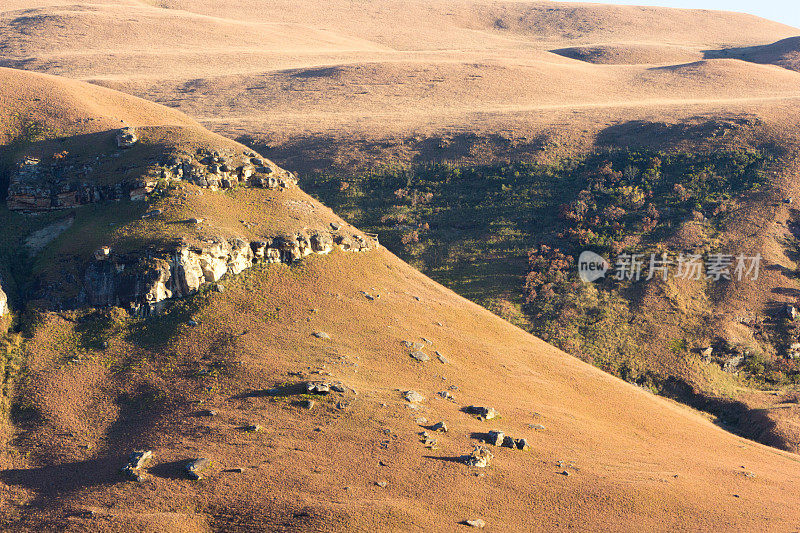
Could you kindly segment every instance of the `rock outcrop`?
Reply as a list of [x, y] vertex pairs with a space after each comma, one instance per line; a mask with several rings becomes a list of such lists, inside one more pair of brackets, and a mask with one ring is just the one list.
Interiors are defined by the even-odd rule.
[[116, 141], [118, 148], [124, 149], [129, 148], [133, 146], [138, 142], [138, 138], [134, 129], [135, 128], [127, 127], [119, 130], [116, 136]]
[[[239, 186], [275, 189], [288, 188], [298, 183], [294, 175], [257, 156], [254, 152], [246, 151], [240, 153], [199, 150], [195, 154], [165, 155], [162, 161], [144, 160], [139, 167], [126, 169], [124, 178], [114, 184], [105, 184], [101, 178], [109, 171], [105, 168], [113, 163], [117, 165], [122, 150], [113, 151], [90, 158], [78, 159], [67, 155], [47, 164], [34, 157], [25, 157], [11, 174], [7, 200], [8, 208], [12, 210], [37, 211], [72, 208], [77, 206], [105, 201], [128, 199], [135, 201], [143, 201], [160, 186], [171, 181], [186, 181], [200, 187], [212, 189], [225, 189]], [[136, 143], [127, 144], [134, 135], [127, 127], [116, 137], [120, 149], [128, 148]]]
[[[217, 241], [202, 247], [181, 246], [169, 252], [144, 254], [125, 254], [117, 256], [111, 248], [103, 247], [95, 252], [94, 259], [86, 269], [83, 278], [83, 303], [96, 307], [109, 306], [119, 306], [129, 308], [134, 314], [145, 315], [159, 312], [167, 299], [192, 295], [204, 284], [217, 282], [227, 274], [237, 274], [257, 263], [293, 263], [313, 253], [326, 254], [332, 250], [335, 242], [344, 251], [367, 251], [377, 246], [377, 242], [358, 234], [330, 236], [314, 232], [309, 235], [303, 232], [292, 235], [284, 235], [271, 239], [251, 242], [238, 238]], [[329, 243], [325, 247], [318, 243]]]
[[0, 319], [8, 313], [8, 309], [7, 296], [0, 286]]

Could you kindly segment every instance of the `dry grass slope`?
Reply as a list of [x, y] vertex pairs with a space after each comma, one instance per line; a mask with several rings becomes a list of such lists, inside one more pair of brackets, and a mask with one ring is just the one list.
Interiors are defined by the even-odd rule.
[[[481, 515], [494, 529], [662, 529], [788, 529], [798, 521], [797, 457], [735, 437], [700, 415], [620, 381], [557, 350], [428, 279], [383, 249], [374, 252], [310, 257], [296, 265], [266, 265], [225, 281], [226, 291], [203, 293], [181, 302], [162, 317], [141, 321], [119, 313], [62, 312], [41, 314], [24, 346], [24, 371], [17, 377], [12, 439], [4, 449], [0, 514], [4, 530], [119, 531], [134, 528], [154, 531], [355, 530], [461, 530], [460, 521]], [[96, 117], [101, 129], [123, 118], [144, 127], [178, 123], [192, 142], [225, 142], [174, 112], [96, 87], [39, 75], [2, 71], [13, 91], [14, 113], [33, 114], [39, 97], [49, 105], [45, 118], [59, 132], [74, 127], [74, 119]], [[263, 198], [205, 192], [210, 216], [226, 217], [238, 204], [256, 221], [267, 225], [298, 224], [289, 208], [267, 207]], [[529, 438], [530, 452], [497, 448], [493, 465], [482, 472], [460, 461], [489, 429]], [[285, 386], [310, 377], [343, 381], [349, 391], [316, 398], [309, 410]], [[125, 482], [117, 473], [127, 453], [139, 447], [155, 451], [144, 482]], [[200, 455], [213, 460], [205, 478], [197, 483], [179, 473], [184, 462]], [[422, 446], [418, 432], [441, 419], [449, 425], [433, 450]], [[401, 341], [420, 342], [431, 356], [440, 351], [448, 363], [414, 361]], [[483, 422], [461, 411], [471, 404], [495, 407], [503, 418]], [[400, 392], [417, 389], [426, 399], [414, 410]], [[309, 198], [314, 218], [326, 223], [333, 214]], [[141, 235], [145, 241], [163, 239], [166, 229], [155, 225]], [[79, 245], [83, 237], [73, 235], [50, 246]], [[181, 204], [168, 197], [163, 204], [183, 216]], [[250, 433], [240, 429], [258, 423], [264, 430]], [[210, 419], [197, 411], [211, 408], [218, 413]], [[329, 332], [330, 340], [313, 337], [317, 331]]]

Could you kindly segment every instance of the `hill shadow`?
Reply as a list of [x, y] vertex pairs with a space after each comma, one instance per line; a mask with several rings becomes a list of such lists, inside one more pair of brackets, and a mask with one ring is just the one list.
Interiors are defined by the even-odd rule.
[[621, 147], [657, 149], [673, 146], [679, 143], [694, 143], [721, 139], [730, 136], [735, 133], [756, 127], [760, 124], [760, 120], [754, 117], [738, 115], [713, 119], [700, 116], [690, 117], [681, 123], [674, 123], [654, 122], [642, 120], [633, 120], [610, 126], [600, 131], [595, 139], [599, 147]]
[[100, 458], [29, 468], [0, 470], [0, 480], [7, 484], [26, 488], [35, 491], [42, 502], [47, 502], [61, 494], [99, 485], [110, 485], [120, 481], [119, 472], [120, 467], [125, 461], [124, 456], [117, 456], [113, 455]]
[[758, 409], [749, 407], [743, 402], [704, 395], [696, 390], [687, 382], [679, 378], [671, 377], [660, 382], [660, 394], [696, 409], [710, 414], [716, 417], [715, 424], [725, 430], [745, 438], [770, 446], [784, 450], [790, 449], [790, 444], [785, 437], [776, 432], [777, 424], [769, 418], [769, 411], [765, 409]]
[[800, 54], [800, 36], [780, 40], [770, 44], [744, 47], [732, 47], [728, 48], [703, 50], [702, 54], [705, 59], [735, 59], [758, 64], [770, 64], [797, 71], [800, 67], [800, 59], [793, 59]]

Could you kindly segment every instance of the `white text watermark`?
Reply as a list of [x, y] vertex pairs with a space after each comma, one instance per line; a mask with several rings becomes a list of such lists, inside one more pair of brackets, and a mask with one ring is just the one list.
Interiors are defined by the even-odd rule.
[[741, 254], [711, 253], [704, 255], [699, 254], [669, 253], [634, 254], [624, 253], [615, 257], [613, 263], [600, 255], [590, 251], [585, 251], [580, 254], [578, 261], [578, 271], [580, 279], [585, 282], [591, 282], [604, 277], [610, 272], [611, 277], [620, 281], [634, 281], [661, 278], [665, 280], [669, 278], [692, 280], [758, 280], [761, 258], [760, 253], [753, 256]]

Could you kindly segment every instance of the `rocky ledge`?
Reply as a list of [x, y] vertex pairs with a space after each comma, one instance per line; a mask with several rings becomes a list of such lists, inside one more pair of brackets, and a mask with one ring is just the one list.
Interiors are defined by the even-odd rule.
[[200, 247], [181, 245], [172, 250], [159, 253], [116, 255], [110, 247], [104, 247], [96, 251], [94, 259], [86, 269], [83, 280], [83, 303], [96, 307], [109, 306], [125, 307], [137, 315], [158, 314], [168, 299], [192, 295], [204, 284], [217, 282], [227, 274], [237, 274], [257, 263], [292, 263], [312, 254], [327, 254], [337, 247], [345, 251], [366, 251], [379, 246], [376, 236], [317, 231], [283, 235], [271, 239], [249, 242], [240, 238], [218, 239]]
[[8, 209], [23, 211], [42, 211], [71, 208], [96, 202], [127, 199], [143, 202], [162, 183], [169, 181], [187, 181], [200, 187], [212, 189], [225, 189], [239, 186], [275, 189], [287, 188], [298, 183], [295, 175], [260, 157], [254, 152], [245, 150], [240, 153], [229, 150], [211, 151], [201, 148], [194, 153], [164, 156], [162, 160], [148, 160], [134, 168], [124, 168], [124, 176], [115, 184], [103, 184], [101, 178], [108, 174], [110, 168], [119, 171], [117, 158], [137, 143], [138, 139], [131, 128], [124, 128], [117, 136], [117, 150], [86, 158], [74, 158], [67, 152], [55, 155], [52, 162], [46, 163], [35, 157], [24, 157], [16, 166], [10, 177], [7, 201]]

